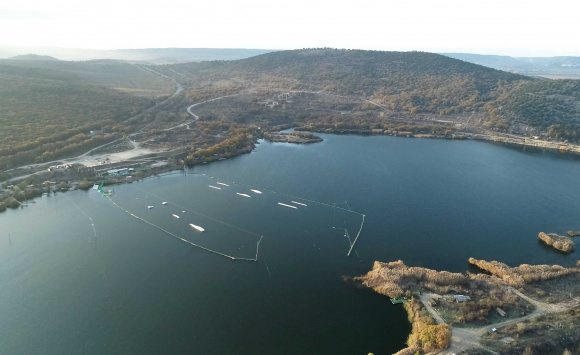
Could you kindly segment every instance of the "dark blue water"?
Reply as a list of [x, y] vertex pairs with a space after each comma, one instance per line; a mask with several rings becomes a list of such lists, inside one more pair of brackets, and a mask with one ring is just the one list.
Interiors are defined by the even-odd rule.
[[[323, 143], [306, 146], [261, 143], [252, 154], [191, 169], [188, 175], [174, 174], [116, 187], [113, 200], [126, 209], [187, 240], [236, 257], [255, 258], [257, 240], [261, 237], [259, 262], [233, 261], [186, 244], [132, 217], [95, 192], [76, 192], [41, 198], [27, 208], [0, 214], [0, 353], [60, 354], [65, 353], [101, 354], [106, 353], [187, 353], [234, 354], [289, 353], [386, 354], [402, 348], [409, 330], [404, 311], [380, 295], [343, 283], [341, 275], [363, 275], [375, 261], [404, 260], [407, 264], [461, 272], [467, 270], [469, 256], [517, 265], [522, 263], [573, 264], [577, 255], [564, 255], [542, 246], [536, 239], [539, 231], [562, 233], [580, 227], [578, 206], [580, 162], [565, 156], [517, 150], [473, 141], [417, 140], [388, 137], [326, 136]], [[286, 196], [281, 193], [348, 207], [367, 216], [353, 255], [346, 257], [349, 245], [342, 227], [354, 238], [362, 220], [357, 214]], [[235, 181], [220, 191], [207, 186], [217, 181], [201, 174], [220, 177], [220, 182]], [[293, 200], [309, 204], [296, 210], [277, 205]], [[205, 233], [193, 232], [189, 222], [206, 227]], [[261, 196], [250, 192], [249, 185], [265, 192]], [[95, 222], [96, 238], [87, 215]], [[250, 194], [251, 198], [240, 197], [236, 192]]]

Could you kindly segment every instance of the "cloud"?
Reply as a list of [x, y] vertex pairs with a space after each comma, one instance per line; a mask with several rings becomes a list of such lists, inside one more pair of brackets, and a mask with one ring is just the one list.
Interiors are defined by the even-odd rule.
[[25, 10], [21, 10], [2, 8], [0, 6], [0, 20], [25, 20], [46, 19], [50, 19], [51, 17], [49, 14], [41, 12], [35, 11]]

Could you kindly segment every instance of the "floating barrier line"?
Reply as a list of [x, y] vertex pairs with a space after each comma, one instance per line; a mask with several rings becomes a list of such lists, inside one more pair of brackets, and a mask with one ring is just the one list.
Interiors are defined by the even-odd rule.
[[262, 241], [263, 236], [262, 235], [259, 241], [258, 239], [257, 246], [256, 255], [255, 259], [257, 262], [258, 258], [259, 246], [261, 241]]
[[346, 236], [349, 242], [349, 247], [352, 247], [353, 244], [351, 240], [347, 229], [345, 227], [345, 238]]
[[[262, 255], [264, 259], [264, 263], [265, 263], [267, 271], [270, 277], [271, 277], [271, 272], [270, 274], [269, 265], [268, 265], [263, 249], [262, 251]], [[258, 240], [258, 246], [256, 255], [256, 259], [258, 258], [258, 254], [259, 244], [261, 242], [261, 238], [259, 242]]]
[[[220, 224], [225, 225], [232, 228], [245, 233], [252, 235], [256, 237], [262, 237], [262, 236], [258, 234], [244, 229], [233, 225], [228, 223], [214, 218], [193, 210], [180, 205], [170, 201], [167, 202], [171, 204], [181, 208], [182, 210], [186, 210], [213, 221]], [[162, 200], [163, 199], [159, 196], [154, 194], [146, 191], [140, 188], [133, 186], [132, 185], [133, 188], [141, 191], [145, 193], [158, 198]]]
[[278, 205], [279, 205], [290, 208], [294, 209], [298, 209], [297, 207], [290, 205], [279, 202], [278, 201]]
[[97, 238], [97, 234], [93, 219], [83, 210], [75, 203], [65, 194], [63, 194], [75, 207], [91, 221], [91, 225], [93, 230], [94, 236], [96, 238]]
[[351, 211], [350, 207], [347, 202], [346, 199], [344, 202], [346, 205], [349, 211]]
[[[258, 188], [262, 191], [265, 191], [294, 199], [298, 199], [304, 201], [308, 201], [312, 203], [329, 207], [342, 210], [346, 212], [353, 213], [358, 215], [362, 217], [361, 225], [353, 243], [352, 243], [348, 252], [346, 256], [350, 256], [355, 244], [359, 237], [363, 228], [365, 220], [365, 214], [351, 210], [345, 199], [344, 202], [348, 208], [338, 207], [335, 203], [331, 204], [309, 199], [299, 197], [286, 194], [263, 188]], [[226, 179], [216, 177], [198, 173], [192, 173], [193, 175], [197, 175], [202, 176], [216, 180], [218, 179], [220, 180], [229, 182], [233, 184], [236, 184], [247, 187], [252, 188], [255, 186], [248, 185], [243, 183], [240, 183]]]
[[[306, 201], [317, 204], [340, 209], [344, 211], [349, 212], [360, 215], [361, 216], [365, 216], [362, 213], [345, 208], [318, 201], [300, 197], [282, 193], [259, 187], [255, 187], [261, 191], [265, 191], [287, 197], [291, 199], [296, 199]], [[254, 188], [255, 186], [250, 185], [242, 183], [231, 181], [227, 179], [219, 178], [219, 181], [220, 180], [246, 187], [250, 188]], [[190, 173], [190, 175], [197, 175], [207, 177], [212, 179], [217, 180], [218, 178], [204, 174], [198, 173]]]
[[363, 213], [362, 218], [362, 222], [360, 226], [360, 228], [357, 234], [355, 239], [350, 248], [348, 254], [347, 252], [347, 256], [350, 256], [351, 251], [352, 251], [357, 240], [360, 235], [361, 232], [364, 224], [365, 219], [365, 215]]
[[[197, 244], [182, 238], [144, 219], [132, 213], [119, 205], [108, 196], [106, 196], [114, 205], [130, 215], [131, 216], [148, 224], [153, 227], [158, 229], [167, 234], [181, 241], [196, 247], [204, 250], [233, 260], [252, 261], [257, 262], [257, 257], [254, 259], [250, 258], [236, 257], [219, 252]], [[259, 242], [258, 245], [259, 248]]]

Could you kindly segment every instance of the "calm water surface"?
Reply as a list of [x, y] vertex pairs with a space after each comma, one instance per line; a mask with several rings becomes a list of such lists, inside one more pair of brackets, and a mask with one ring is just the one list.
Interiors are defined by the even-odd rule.
[[[257, 242], [263, 235], [258, 262], [234, 261], [188, 245], [133, 217], [96, 192], [74, 192], [38, 199], [27, 208], [0, 214], [0, 353], [60, 354], [65, 353], [92, 354], [115, 353], [272, 354], [321, 353], [346, 354], [389, 354], [403, 347], [410, 328], [402, 307], [390, 304], [387, 298], [342, 282], [341, 275], [357, 276], [367, 272], [375, 260], [390, 261], [401, 259], [411, 265], [462, 272], [468, 269], [468, 257], [498, 260], [508, 264], [535, 263], [574, 265], [577, 255], [562, 255], [537, 242], [538, 231], [564, 233], [570, 229], [580, 229], [578, 177], [580, 173], [580, 162], [570, 157], [512, 149], [473, 141], [418, 140], [389, 137], [326, 136], [323, 143], [306, 146], [261, 143], [251, 154], [189, 170], [187, 174], [173, 174], [115, 187], [113, 199], [119, 206], [182, 238], [235, 257], [255, 258]], [[344, 228], [353, 239], [362, 221], [359, 215], [331, 207], [335, 205], [367, 215], [355, 252], [348, 258], [349, 241], [344, 237]], [[295, 209], [278, 206], [278, 202], [292, 204], [292, 200], [308, 204]], [[195, 232], [188, 223], [204, 226], [205, 233]], [[264, 191], [261, 195], [250, 192], [250, 187]], [[324, 202], [328, 205], [302, 200], [297, 197]], [[251, 195], [248, 199], [235, 192]], [[217, 185], [217, 180], [231, 186]]]

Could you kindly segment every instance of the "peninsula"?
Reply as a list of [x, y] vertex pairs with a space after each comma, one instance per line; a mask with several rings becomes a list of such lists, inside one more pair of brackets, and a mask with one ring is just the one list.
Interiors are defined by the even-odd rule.
[[[379, 293], [392, 298], [406, 297], [404, 306], [412, 323], [412, 332], [407, 341], [408, 348], [401, 350], [397, 355], [437, 352], [441, 354], [457, 354], [465, 350], [470, 354], [521, 354], [529, 348], [530, 353], [561, 354], [565, 351], [576, 351], [580, 337], [580, 263], [574, 268], [544, 265], [523, 265], [513, 268], [495, 261], [489, 262], [470, 258], [469, 262], [491, 274], [462, 274], [407, 266], [401, 261], [387, 263], [375, 262], [372, 270], [362, 277], [353, 278]], [[549, 326], [555, 322], [562, 325], [556, 330]]]

